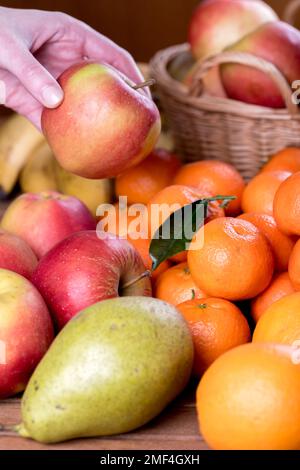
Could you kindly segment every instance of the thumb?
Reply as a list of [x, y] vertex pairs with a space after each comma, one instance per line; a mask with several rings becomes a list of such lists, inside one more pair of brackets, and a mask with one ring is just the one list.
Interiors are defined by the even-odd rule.
[[3, 64], [5, 68], [18, 78], [18, 79], [31, 95], [39, 101], [44, 106], [50, 108], [55, 108], [63, 101], [63, 92], [59, 84], [54, 78], [35, 58], [28, 49], [18, 47], [14, 52], [13, 59], [6, 64]]

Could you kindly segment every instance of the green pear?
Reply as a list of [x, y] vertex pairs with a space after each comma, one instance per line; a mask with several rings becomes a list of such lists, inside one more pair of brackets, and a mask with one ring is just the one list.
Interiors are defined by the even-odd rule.
[[33, 374], [24, 394], [22, 402], [22, 424], [17, 427], [20, 435], [45, 443], [53, 443], [83, 437], [111, 435], [128, 432], [143, 425], [160, 413], [185, 387], [189, 379], [193, 361], [193, 344], [187, 324], [175, 307], [156, 299], [141, 297], [116, 298], [100, 302], [82, 311], [70, 321], [57, 337]]

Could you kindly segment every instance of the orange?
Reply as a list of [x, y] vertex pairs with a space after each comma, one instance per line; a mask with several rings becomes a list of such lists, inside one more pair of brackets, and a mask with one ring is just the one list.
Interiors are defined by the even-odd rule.
[[240, 215], [239, 218], [247, 221], [253, 224], [265, 235], [269, 242], [272, 248], [275, 259], [275, 269], [280, 272], [287, 270], [290, 256], [292, 252], [295, 242], [292, 238], [284, 234], [279, 230], [273, 217], [273, 216], [261, 213], [248, 213]]
[[202, 248], [194, 239], [188, 252], [188, 264], [193, 278], [198, 287], [204, 291], [210, 296], [224, 298], [228, 300], [241, 300], [255, 297], [267, 287], [271, 281], [274, 269], [274, 259], [271, 247], [265, 236], [252, 224], [243, 220], [231, 218], [220, 218], [212, 221], [202, 227], [197, 235], [203, 237]]
[[295, 245], [295, 246], [292, 252], [289, 262], [289, 275], [292, 283], [295, 290], [300, 291], [300, 239]]
[[[152, 262], [151, 258], [149, 254], [149, 250], [151, 241], [149, 239], [143, 238], [134, 239], [130, 233], [128, 235], [128, 240], [136, 249], [139, 253], [144, 263], [146, 270], [151, 270], [152, 266]], [[165, 261], [160, 264], [156, 270], [152, 273], [151, 277], [152, 281], [156, 280], [158, 276], [171, 267], [171, 263], [169, 261]]]
[[[149, 219], [151, 227], [150, 227], [152, 235], [154, 234], [159, 227], [168, 217], [172, 213], [181, 208], [198, 200], [212, 197], [211, 193], [198, 190], [197, 188], [181, 185], [172, 185], [163, 189], [150, 200], [148, 206]], [[209, 203], [207, 221], [216, 218], [224, 216], [224, 211], [217, 200]], [[156, 221], [153, 211], [157, 207], [158, 213], [158, 217]], [[163, 209], [169, 207], [169, 211]]]
[[263, 167], [262, 172], [273, 171], [288, 171], [294, 173], [300, 171], [300, 148], [290, 147], [285, 149], [284, 149], [279, 152], [272, 157], [267, 164]]
[[[173, 212], [200, 199], [212, 197], [211, 193], [202, 192], [195, 188], [179, 185], [171, 185], [162, 190], [150, 200], [148, 205], [149, 223], [149, 233], [153, 236], [157, 230]], [[211, 220], [215, 218], [224, 216], [224, 211], [220, 206], [219, 202], [214, 201], [209, 203], [207, 217], [206, 221]], [[187, 255], [185, 251], [172, 257], [172, 261], [177, 262], [185, 262]]]
[[188, 323], [191, 331], [194, 345], [194, 371], [195, 375], [202, 375], [209, 366], [221, 355], [227, 351], [237, 346], [250, 341], [250, 329], [246, 319], [238, 307], [226, 300], [214, 298], [206, 298], [201, 300], [195, 299], [188, 301], [177, 306], [178, 309], [182, 314]]
[[300, 193], [299, 189], [300, 181], [300, 172], [297, 172], [284, 181], [279, 187], [274, 199], [274, 216], [280, 230], [287, 234], [300, 236]]
[[260, 318], [265, 312], [268, 308], [271, 305], [278, 300], [286, 296], [295, 292], [295, 290], [292, 284], [288, 273], [284, 272], [276, 275], [267, 289], [263, 292], [251, 302], [251, 315], [256, 324]]
[[273, 215], [273, 204], [276, 192], [283, 181], [285, 181], [291, 174], [290, 172], [282, 171], [274, 171], [270, 172], [260, 173], [250, 181], [245, 190], [242, 197], [242, 208], [243, 212], [258, 212]]
[[97, 226], [97, 230], [108, 231], [126, 239], [128, 233], [134, 231], [141, 233], [147, 232], [148, 226], [147, 209], [144, 205], [126, 206], [117, 202], [113, 205], [108, 205], [106, 210], [100, 219]]
[[253, 339], [254, 342], [265, 342], [278, 343], [292, 345], [296, 342], [298, 342], [300, 347], [300, 292], [296, 292], [278, 300], [268, 308], [258, 322], [254, 332]]
[[116, 178], [115, 184], [116, 196], [128, 196], [128, 204], [139, 203], [147, 204], [152, 197], [163, 188], [171, 184], [174, 177], [181, 166], [180, 160], [178, 156], [170, 153], [168, 151], [161, 149], [156, 149], [143, 161], [136, 166], [127, 170]]
[[227, 196], [236, 196], [236, 200], [230, 203], [226, 209], [226, 213], [233, 216], [238, 215], [241, 211], [241, 199], [245, 184], [243, 179], [241, 176], [233, 166], [225, 162], [213, 160], [206, 160], [184, 165], [179, 171], [175, 177], [174, 184], [184, 185], [197, 187], [200, 191], [210, 193], [214, 196], [218, 195]]
[[172, 267], [163, 273], [157, 278], [154, 291], [155, 297], [170, 303], [170, 304], [177, 305], [194, 298], [199, 299], [206, 297], [206, 294], [196, 286], [191, 276], [187, 263], [182, 263]]
[[204, 375], [197, 389], [196, 402], [199, 423], [203, 437], [212, 449], [221, 450], [300, 450], [300, 362], [294, 360], [295, 350], [289, 346], [251, 343], [240, 346], [227, 352], [216, 360]]

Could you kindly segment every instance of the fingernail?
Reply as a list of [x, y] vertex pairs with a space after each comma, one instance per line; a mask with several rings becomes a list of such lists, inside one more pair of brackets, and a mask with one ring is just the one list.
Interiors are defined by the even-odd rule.
[[61, 102], [63, 99], [63, 92], [60, 88], [53, 86], [47, 86], [42, 90], [43, 103], [46, 107], [53, 108], [57, 107]]
[[0, 105], [4, 105], [6, 101], [6, 87], [5, 83], [1, 80], [0, 81]]

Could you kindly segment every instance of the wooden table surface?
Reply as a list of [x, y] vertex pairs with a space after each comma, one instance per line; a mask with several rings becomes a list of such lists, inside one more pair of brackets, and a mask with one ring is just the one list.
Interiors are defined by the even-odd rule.
[[[37, 443], [33, 441], [17, 437], [0, 436], [0, 450], [110, 450], [208, 450], [207, 446], [199, 434], [196, 416], [195, 403], [195, 386], [191, 387], [158, 417], [147, 425], [136, 431], [123, 435], [105, 438], [81, 439], [55, 445], [47, 446]], [[11, 425], [20, 422], [20, 399], [8, 399], [0, 402], [0, 423], [4, 425]]]

